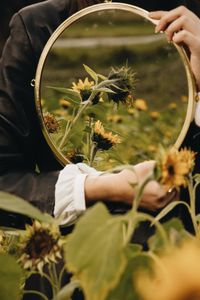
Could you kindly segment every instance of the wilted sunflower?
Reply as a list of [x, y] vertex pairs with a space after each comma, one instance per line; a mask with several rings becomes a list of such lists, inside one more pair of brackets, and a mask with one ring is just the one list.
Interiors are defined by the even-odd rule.
[[200, 300], [200, 245], [197, 239], [185, 241], [181, 247], [174, 247], [169, 251], [165, 253], [159, 258], [158, 257], [158, 262], [153, 264], [153, 273], [148, 273], [144, 270], [139, 272], [135, 280], [137, 289], [139, 293], [143, 300]]
[[50, 133], [54, 133], [58, 131], [59, 127], [60, 129], [59, 123], [53, 114], [52, 114], [48, 112], [46, 114], [45, 113], [43, 117], [44, 119], [44, 123], [46, 127], [48, 132]]
[[43, 267], [46, 263], [52, 263], [50, 262], [56, 263], [58, 259], [61, 259], [61, 250], [63, 243], [61, 239], [60, 234], [58, 227], [54, 224], [46, 224], [35, 221], [32, 226], [26, 224], [26, 231], [25, 235], [21, 236], [20, 244], [21, 252], [21, 256], [19, 260], [24, 269], [39, 270], [37, 271], [41, 272]]
[[[88, 100], [93, 90], [94, 85], [94, 81], [89, 81], [87, 76], [83, 82], [80, 78], [78, 82], [78, 83], [73, 82], [72, 85], [72, 89], [77, 92], [80, 93], [81, 97], [83, 102]], [[99, 94], [97, 94], [92, 101], [93, 104], [97, 104], [98, 103], [100, 99]]]
[[115, 135], [114, 136], [112, 132], [106, 132], [101, 122], [98, 120], [94, 125], [92, 140], [96, 143], [96, 148], [98, 148], [100, 150], [108, 150], [115, 145], [121, 143], [121, 140], [117, 134]]
[[130, 107], [133, 105], [135, 86], [135, 74], [130, 67], [126, 66], [124, 66], [120, 68], [112, 68], [112, 69], [108, 77], [109, 80], [116, 80], [116, 82], [113, 87], [112, 85], [111, 87], [112, 91], [116, 93], [114, 94], [108, 94], [108, 98], [118, 104], [121, 102], [121, 103], [125, 104]]
[[172, 187], [174, 186], [178, 188], [181, 186], [186, 186], [187, 184], [187, 180], [186, 180], [189, 174], [192, 170], [194, 166], [195, 153], [191, 151], [184, 148], [179, 151], [175, 148], [171, 148], [171, 149], [167, 151], [163, 151], [160, 155], [158, 164], [158, 168], [160, 168], [160, 182], [165, 186], [167, 190]]

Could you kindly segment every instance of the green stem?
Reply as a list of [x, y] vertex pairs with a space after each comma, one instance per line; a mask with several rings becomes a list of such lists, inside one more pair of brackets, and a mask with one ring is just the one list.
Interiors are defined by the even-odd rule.
[[59, 288], [61, 288], [62, 280], [62, 278], [64, 274], [65, 270], [65, 266], [64, 265], [59, 275], [58, 284], [59, 282]]
[[46, 274], [42, 272], [43, 273], [35, 271], [31, 271], [29, 274], [29, 278], [31, 275], [37, 274], [41, 276], [42, 277], [46, 278], [49, 282], [52, 286], [53, 284], [53, 283], [50, 277]]
[[26, 291], [27, 290], [23, 291], [23, 294], [34, 294], [39, 296], [43, 299], [45, 300], [49, 300], [47, 296], [40, 292], [35, 290], [28, 290]]
[[138, 191], [133, 201], [133, 205], [132, 209], [134, 212], [137, 211], [140, 201], [142, 197], [143, 193], [145, 187], [148, 183], [149, 182], [154, 179], [152, 174], [148, 176], [147, 176], [142, 183], [138, 188]]
[[[91, 132], [92, 131], [88, 132], [87, 133], [87, 148], [88, 158], [90, 155], [91, 141]], [[90, 129], [90, 130], [92, 130], [92, 118], [89, 117], [88, 126]]]
[[48, 265], [49, 272], [52, 284], [53, 299], [56, 296], [59, 290], [58, 281], [57, 273], [55, 268], [55, 264], [53, 263], [52, 263]]
[[156, 221], [155, 223], [155, 218], [147, 214], [143, 213], [138, 213], [137, 211], [131, 210], [129, 214], [131, 214], [133, 218], [132, 218], [133, 220], [131, 222], [129, 218], [128, 221], [128, 222], [126, 234], [124, 238], [124, 244], [126, 245], [130, 240], [139, 222], [143, 221], [147, 221], [154, 222], [154, 224], [160, 234], [161, 237], [164, 243], [164, 245], [167, 245], [168, 243], [168, 238], [166, 233], [163, 227], [159, 221]]
[[64, 135], [58, 147], [61, 150], [64, 145], [66, 140], [71, 130], [78, 120], [87, 107], [91, 105], [92, 104], [92, 100], [93, 100], [96, 94], [96, 93], [97, 92], [93, 91], [90, 96], [88, 100], [84, 102], [86, 102], [86, 103], [81, 105], [81, 106], [78, 111], [76, 115], [69, 125], [68, 128], [66, 128]]
[[199, 237], [199, 232], [198, 225], [196, 221], [196, 205], [195, 192], [196, 188], [193, 187], [193, 180], [192, 176], [190, 176], [188, 182], [188, 187], [190, 203], [190, 210], [191, 218], [193, 225], [196, 236]]
[[162, 239], [165, 245], [169, 244], [168, 243], [168, 239], [167, 234], [164, 229], [160, 222], [158, 221], [155, 222], [155, 218], [147, 214], [143, 213], [138, 213], [135, 217], [137, 221], [148, 221], [152, 222], [153, 221], [155, 226], [159, 232]]
[[89, 165], [92, 166], [95, 156], [98, 150], [98, 148], [97, 148], [95, 143], [93, 143], [91, 148], [90, 155], [90, 160]]

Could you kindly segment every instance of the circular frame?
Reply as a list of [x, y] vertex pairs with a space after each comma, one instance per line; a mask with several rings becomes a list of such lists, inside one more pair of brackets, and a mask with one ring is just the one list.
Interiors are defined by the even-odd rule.
[[[106, 3], [94, 5], [86, 8], [76, 13], [70, 17], [59, 26], [51, 36], [45, 46], [41, 55], [36, 72], [35, 83], [35, 102], [40, 124], [42, 129], [43, 134], [49, 146], [53, 152], [58, 161], [64, 166], [70, 162], [57, 148], [51, 139], [49, 134], [45, 126], [43, 116], [41, 102], [41, 85], [42, 75], [46, 59], [51, 49], [58, 38], [62, 33], [65, 29], [75, 22], [80, 18], [95, 12], [99, 12], [103, 10], [117, 10], [126, 11], [141, 16], [146, 19], [150, 21], [156, 26], [157, 22], [149, 17], [149, 13], [145, 10], [136, 6], [131, 5], [122, 3], [113, 3]], [[188, 85], [188, 105], [185, 120], [183, 126], [179, 135], [174, 145], [177, 149], [180, 147], [185, 137], [191, 123], [194, 117], [195, 105], [195, 100], [197, 100], [196, 84], [194, 78], [187, 55], [183, 47], [174, 44], [174, 45], [179, 53], [185, 69]]]

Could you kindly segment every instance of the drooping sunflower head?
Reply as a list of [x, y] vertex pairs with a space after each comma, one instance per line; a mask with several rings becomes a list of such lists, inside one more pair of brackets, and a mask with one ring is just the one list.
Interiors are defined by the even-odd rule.
[[[95, 85], [94, 81], [90, 81], [89, 82], [88, 77], [86, 77], [83, 82], [80, 78], [78, 82], [78, 83], [73, 82], [72, 85], [72, 89], [77, 92], [80, 93], [81, 97], [83, 102], [88, 100], [93, 90], [94, 85]], [[92, 101], [93, 104], [97, 104], [99, 101], [99, 95], [96, 95]]]
[[200, 247], [198, 239], [189, 239], [178, 247], [173, 247], [158, 257], [157, 262], [152, 264], [152, 272], [148, 272], [147, 270], [140, 270], [135, 278], [136, 287], [140, 295], [143, 300], [200, 300]]
[[46, 113], [45, 113], [43, 117], [44, 119], [44, 123], [46, 127], [48, 132], [50, 133], [54, 133], [58, 131], [60, 127], [59, 123], [55, 116], [52, 114], [48, 112]]
[[61, 251], [63, 243], [61, 239], [60, 234], [58, 227], [54, 224], [48, 224], [40, 223], [35, 220], [32, 226], [28, 225], [26, 227], [26, 232], [21, 238], [20, 243], [21, 255], [19, 261], [24, 269], [28, 269], [37, 270], [41, 272], [43, 267], [46, 263], [57, 262], [58, 259], [61, 259]]
[[187, 180], [189, 173], [191, 173], [194, 166], [195, 156], [196, 154], [192, 151], [188, 150], [185, 148], [180, 150], [180, 151], [175, 148], [171, 148], [170, 150], [166, 151], [162, 151], [159, 158], [158, 167], [160, 170], [160, 182], [165, 186], [167, 190], [172, 187], [174, 187], [178, 188], [181, 186], [186, 186], [187, 184]]
[[112, 68], [112, 69], [108, 77], [109, 80], [116, 80], [116, 83], [111, 88], [115, 94], [109, 94], [109, 100], [111, 100], [118, 104], [120, 103], [120, 102], [125, 104], [130, 107], [133, 105], [133, 101], [134, 97], [133, 98], [135, 87], [135, 74], [130, 67], [126, 66], [124, 66], [120, 68]]
[[117, 134], [114, 135], [112, 132], [106, 132], [100, 120], [98, 120], [94, 125], [92, 140], [96, 143], [96, 147], [100, 150], [108, 150], [112, 147], [122, 142], [121, 141], [121, 140]]
[[81, 152], [76, 149], [72, 149], [68, 151], [66, 156], [69, 160], [71, 162], [74, 164], [80, 163], [83, 162], [84, 158], [83, 154], [81, 154]]

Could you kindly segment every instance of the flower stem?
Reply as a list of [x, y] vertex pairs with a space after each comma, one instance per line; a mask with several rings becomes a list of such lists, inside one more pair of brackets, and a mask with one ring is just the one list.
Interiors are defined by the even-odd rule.
[[52, 284], [53, 282], [52, 287], [53, 297], [55, 297], [59, 291], [58, 279], [57, 272], [55, 267], [55, 263], [52, 263], [48, 265], [49, 272], [51, 280]]
[[97, 148], [95, 143], [93, 143], [91, 148], [90, 155], [90, 160], [89, 165], [92, 166], [95, 156], [98, 150], [98, 148]]
[[140, 201], [142, 197], [145, 186], [152, 180], [154, 179], [153, 176], [153, 174], [149, 174], [151, 175], [147, 176], [139, 187], [138, 191], [133, 201], [133, 205], [132, 209], [134, 212], [137, 211]]
[[196, 199], [195, 194], [196, 188], [193, 187], [193, 180], [192, 176], [190, 176], [188, 182], [188, 188], [190, 203], [190, 212], [191, 218], [193, 225], [196, 236], [199, 237], [199, 232], [198, 225], [196, 221]]
[[34, 294], [40, 296], [42, 299], [47, 300], [48, 300], [48, 297], [42, 293], [38, 291], [34, 290], [25, 290], [24, 289], [23, 294]]
[[67, 126], [63, 137], [58, 147], [59, 149], [63, 149], [61, 148], [63, 147], [68, 136], [73, 127], [76, 123], [80, 117], [87, 107], [91, 105], [92, 104], [92, 100], [93, 100], [96, 94], [96, 93], [97, 92], [93, 91], [88, 99], [88, 100], [85, 101], [85, 104], [81, 105], [81, 106], [78, 111], [76, 115], [72, 121], [70, 122], [69, 126]]
[[59, 275], [58, 281], [59, 285], [59, 289], [60, 289], [62, 284], [62, 279], [65, 271], [65, 267], [64, 265]]

